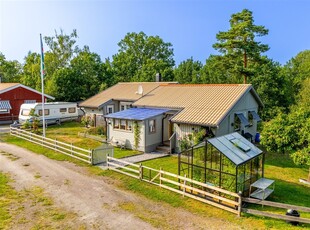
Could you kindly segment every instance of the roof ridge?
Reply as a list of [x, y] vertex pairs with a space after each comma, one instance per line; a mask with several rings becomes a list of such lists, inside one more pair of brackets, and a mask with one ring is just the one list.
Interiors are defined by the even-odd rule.
[[164, 84], [160, 86], [165, 86], [180, 87], [194, 87], [209, 86], [228, 86], [226, 87], [231, 86], [251, 86], [251, 84]]

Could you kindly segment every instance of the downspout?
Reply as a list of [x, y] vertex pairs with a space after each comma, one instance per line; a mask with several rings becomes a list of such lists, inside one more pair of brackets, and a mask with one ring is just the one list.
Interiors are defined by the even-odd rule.
[[106, 125], [106, 132], [107, 132], [105, 136], [105, 139], [107, 143], [108, 141], [108, 132], [109, 134], [108, 129], [109, 127], [108, 120], [105, 116], [104, 120]]
[[166, 115], [162, 118], [162, 145], [164, 145], [164, 118], [165, 120], [168, 116], [168, 114], [164, 114]]

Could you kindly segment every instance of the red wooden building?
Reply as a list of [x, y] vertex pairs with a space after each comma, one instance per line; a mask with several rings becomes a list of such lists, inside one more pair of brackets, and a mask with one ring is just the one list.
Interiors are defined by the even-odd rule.
[[[42, 94], [38, 91], [26, 86], [19, 83], [0, 83], [0, 123], [11, 123], [15, 120], [18, 120], [18, 118], [20, 107], [23, 103], [29, 103], [42, 102]], [[48, 99], [54, 100], [54, 97], [44, 94], [45, 101]]]

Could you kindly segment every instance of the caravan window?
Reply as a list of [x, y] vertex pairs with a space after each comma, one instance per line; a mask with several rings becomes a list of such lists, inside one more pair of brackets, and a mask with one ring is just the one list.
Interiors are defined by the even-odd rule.
[[25, 116], [29, 116], [30, 112], [30, 109], [24, 109], [21, 111], [21, 115]]
[[60, 108], [60, 112], [63, 113], [67, 112], [67, 108]]
[[74, 107], [72, 107], [68, 109], [68, 112], [71, 113], [75, 113], [76, 112], [76, 108]]
[[[44, 111], [44, 115], [45, 115], [49, 115], [50, 113], [49, 109], [44, 109], [45, 113]], [[40, 109], [39, 112], [39, 116], [42, 116], [43, 114], [42, 113], [42, 109]]]

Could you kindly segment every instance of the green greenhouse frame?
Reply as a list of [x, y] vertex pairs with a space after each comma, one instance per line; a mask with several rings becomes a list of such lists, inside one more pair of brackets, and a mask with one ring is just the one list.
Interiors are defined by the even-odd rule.
[[264, 177], [264, 161], [265, 159], [263, 151], [262, 151], [238, 133], [237, 132], [223, 136], [210, 139], [178, 154], [178, 169], [179, 175], [188, 177], [189, 178], [233, 192], [241, 192], [245, 196], [249, 196], [250, 185], [259, 179]]

